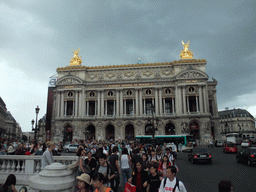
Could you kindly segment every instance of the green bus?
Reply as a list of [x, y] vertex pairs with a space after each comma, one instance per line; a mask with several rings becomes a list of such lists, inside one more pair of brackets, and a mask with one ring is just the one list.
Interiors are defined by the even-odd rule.
[[[167, 143], [165, 144], [172, 143], [177, 144], [182, 143], [183, 147], [184, 146], [190, 141], [192, 141], [192, 135], [156, 135], [155, 137], [155, 141], [156, 145], [163, 145], [163, 143]], [[143, 144], [147, 144], [152, 143], [153, 140], [151, 135], [143, 135], [141, 136], [136, 136], [135, 138], [136, 142]]]

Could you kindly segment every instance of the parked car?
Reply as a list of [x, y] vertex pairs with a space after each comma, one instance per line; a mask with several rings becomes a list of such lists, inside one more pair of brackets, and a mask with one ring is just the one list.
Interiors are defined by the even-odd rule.
[[72, 152], [76, 152], [79, 146], [78, 144], [69, 144], [64, 146], [64, 151], [67, 153]]
[[237, 153], [239, 154], [236, 155], [236, 159], [237, 163], [244, 163], [248, 165], [249, 166], [253, 166], [251, 165], [256, 164], [256, 147], [250, 147], [243, 149]]
[[224, 142], [220, 141], [217, 141], [216, 143], [216, 147], [223, 147], [224, 146]]
[[226, 143], [223, 148], [223, 152], [226, 153], [237, 153], [238, 149], [237, 151], [237, 146], [233, 143]]
[[251, 146], [251, 142], [248, 140], [243, 140], [241, 143], [241, 147], [250, 147]]
[[212, 162], [212, 156], [208, 150], [209, 149], [198, 147], [195, 148], [194, 147], [188, 155], [188, 160], [192, 162], [192, 164], [200, 162], [208, 162], [210, 165]]

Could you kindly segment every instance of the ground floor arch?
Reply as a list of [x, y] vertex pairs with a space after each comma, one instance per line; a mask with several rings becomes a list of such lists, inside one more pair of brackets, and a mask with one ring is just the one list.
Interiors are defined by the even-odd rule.
[[152, 123], [148, 123], [147, 125], [146, 123], [145, 130], [145, 135], [152, 135], [153, 134], [152, 127], [153, 129], [153, 124]]
[[85, 139], [91, 141], [95, 140], [95, 126], [91, 124], [92, 125], [89, 125], [86, 129], [85, 135]]
[[165, 135], [175, 135], [176, 131], [175, 129], [175, 125], [172, 123], [170, 122], [166, 124], [165, 129]]
[[194, 121], [192, 121], [189, 125], [190, 135], [194, 136], [193, 137], [193, 139], [200, 139], [200, 128], [198, 122]]
[[64, 142], [72, 142], [73, 138], [73, 127], [69, 124], [67, 124], [64, 128], [64, 137], [63, 135], [64, 139], [63, 137]]
[[106, 130], [105, 139], [109, 141], [111, 140], [114, 141], [115, 139], [115, 129], [113, 125], [110, 124], [106, 126]]
[[131, 124], [129, 124], [125, 126], [125, 140], [129, 141], [134, 140], [134, 126]]

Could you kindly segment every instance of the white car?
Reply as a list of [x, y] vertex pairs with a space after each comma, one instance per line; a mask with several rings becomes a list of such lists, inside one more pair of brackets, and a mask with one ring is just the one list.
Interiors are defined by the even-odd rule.
[[67, 153], [72, 152], [76, 152], [79, 146], [78, 144], [69, 144], [64, 146], [64, 151]]
[[241, 147], [250, 147], [251, 146], [251, 142], [248, 140], [244, 140], [243, 142], [242, 140]]

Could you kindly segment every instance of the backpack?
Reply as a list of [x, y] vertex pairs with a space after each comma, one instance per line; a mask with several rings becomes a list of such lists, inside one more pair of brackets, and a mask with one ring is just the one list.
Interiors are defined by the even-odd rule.
[[[176, 187], [178, 187], [179, 191], [180, 190], [179, 185], [179, 181], [177, 177], [176, 178], [176, 183], [174, 187], [173, 192], [175, 192]], [[165, 177], [164, 182], [163, 188], [165, 188], [167, 177], [166, 179]]]
[[[111, 174], [111, 166], [108, 162], [107, 165], [107, 178], [109, 175], [110, 172]], [[95, 169], [97, 173], [98, 173], [98, 172], [100, 165], [101, 164], [97, 164], [96, 169]]]

